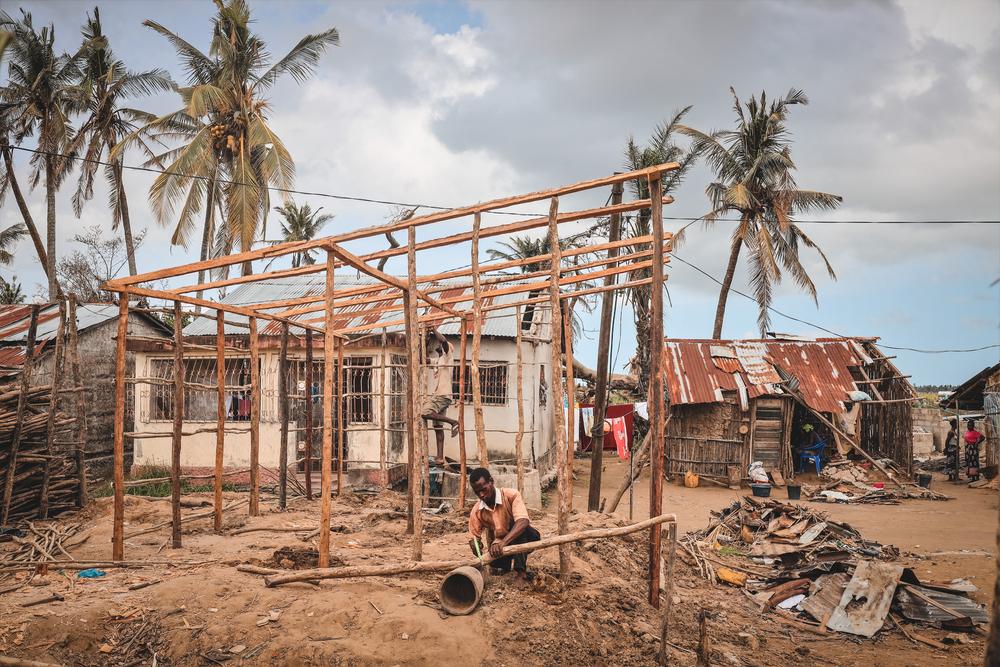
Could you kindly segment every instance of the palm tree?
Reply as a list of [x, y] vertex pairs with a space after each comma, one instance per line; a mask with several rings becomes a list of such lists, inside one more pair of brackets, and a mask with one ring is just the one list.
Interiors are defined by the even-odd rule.
[[[106, 150], [110, 152], [123, 138], [156, 119], [154, 115], [137, 109], [122, 106], [124, 98], [149, 95], [159, 91], [171, 90], [175, 87], [165, 70], [157, 69], [137, 73], [127, 70], [123, 62], [115, 57], [103, 32], [98, 7], [91, 18], [90, 14], [82, 31], [84, 42], [83, 84], [87, 94], [87, 110], [89, 115], [77, 133], [74, 147], [85, 147], [77, 189], [72, 201], [77, 218], [81, 215], [83, 204], [93, 196], [93, 189], [98, 163]], [[110, 187], [109, 202], [112, 213], [112, 228], [116, 229], [121, 223], [126, 249], [130, 276], [136, 274], [135, 248], [123, 178], [122, 156], [118, 155], [104, 171]], [[151, 156], [153, 151], [140, 139], [133, 142], [139, 145]]]
[[[249, 27], [251, 16], [245, 0], [215, 0], [219, 12], [214, 18], [211, 44], [207, 55], [159, 23], [149, 20], [143, 23], [167, 39], [177, 52], [186, 69], [188, 86], [179, 89], [185, 108], [158, 119], [125, 139], [122, 148], [141, 135], [183, 142], [180, 146], [154, 158], [165, 166], [167, 172], [156, 178], [149, 192], [155, 215], [159, 223], [169, 225], [176, 205], [183, 200], [172, 243], [185, 246], [194, 225], [194, 216], [205, 207], [205, 225], [202, 238], [202, 258], [208, 258], [211, 239], [215, 238], [215, 254], [226, 254], [236, 247], [246, 252], [258, 238], [270, 204], [268, 187], [291, 190], [294, 180], [294, 160], [267, 122], [268, 104], [262, 96], [286, 73], [299, 82], [306, 80], [314, 71], [327, 46], [340, 44], [336, 28], [302, 38], [285, 56], [272, 64], [266, 45]], [[214, 209], [218, 207], [223, 224], [214, 227]], [[244, 265], [244, 274], [251, 268]]]
[[815, 249], [822, 259], [831, 278], [837, 278], [824, 253], [792, 220], [796, 214], [811, 210], [832, 210], [841, 203], [842, 197], [824, 192], [798, 189], [792, 174], [795, 166], [790, 154], [791, 140], [784, 124], [790, 105], [808, 104], [806, 94], [793, 88], [782, 98], [768, 104], [763, 91], [758, 101], [753, 95], [744, 106], [731, 86], [738, 128], [707, 134], [685, 126], [678, 129], [693, 139], [693, 149], [707, 160], [718, 178], [705, 188], [712, 208], [704, 217], [709, 224], [728, 211], [738, 214], [740, 221], [732, 235], [729, 260], [720, 291], [713, 331], [714, 340], [721, 337], [727, 299], [742, 248], [746, 246], [749, 254], [750, 282], [759, 309], [758, 324], [763, 337], [769, 327], [769, 311], [774, 285], [781, 281], [781, 265], [791, 275], [798, 286], [810, 294], [818, 304], [815, 286], [799, 259], [799, 244]]
[[23, 291], [21, 284], [16, 281], [16, 278], [12, 278], [9, 282], [0, 275], [0, 304], [5, 305], [15, 305], [24, 303], [26, 296]]
[[[677, 189], [695, 162], [694, 151], [686, 151], [675, 143], [675, 133], [680, 126], [681, 121], [692, 107], [688, 106], [677, 112], [666, 122], [656, 126], [651, 137], [645, 146], [640, 146], [631, 135], [626, 144], [624, 169], [634, 171], [664, 163], [676, 162], [680, 165], [677, 169], [663, 173], [662, 188], [665, 195]], [[648, 382], [652, 289], [650, 285], [642, 285], [628, 289], [627, 298], [631, 305], [637, 336], [636, 355], [632, 370], [638, 379], [637, 393], [644, 392]], [[652, 231], [650, 210], [644, 209], [632, 215], [626, 216], [622, 228], [622, 238], [636, 238], [650, 235]], [[629, 181], [629, 187], [636, 200], [649, 198], [649, 185], [645, 178]], [[629, 272], [628, 281], [642, 280], [652, 276], [650, 268]], [[649, 249], [649, 244], [638, 243], [629, 248], [633, 253]], [[679, 242], [679, 238], [675, 237], [673, 243]]]
[[[281, 223], [283, 241], [307, 241], [315, 238], [322, 227], [335, 217], [331, 214], [320, 214], [322, 207], [312, 211], [308, 204], [297, 205], [293, 202], [287, 202], [281, 207], [274, 207], [274, 211], [278, 213], [283, 219]], [[316, 263], [312, 250], [308, 249], [293, 255], [292, 262], [292, 267], [297, 268], [303, 265], [310, 265]]]
[[47, 209], [47, 227], [46, 251], [49, 298], [54, 300], [59, 292], [55, 269], [56, 255], [56, 224], [55, 197], [57, 189], [72, 167], [73, 160], [60, 157], [72, 141], [74, 133], [70, 123], [70, 115], [80, 108], [83, 95], [79, 85], [81, 54], [57, 54], [54, 50], [54, 27], [50, 25], [37, 32], [33, 24], [31, 14], [22, 10], [22, 18], [16, 21], [4, 12], [0, 12], [0, 29], [12, 32], [14, 37], [8, 49], [10, 61], [8, 86], [0, 90], [3, 104], [11, 106], [9, 121], [15, 144], [30, 136], [37, 135], [38, 151], [31, 160], [33, 168], [30, 178], [31, 188], [37, 187], [44, 173]]
[[13, 247], [21, 238], [27, 234], [26, 226], [22, 223], [17, 223], [4, 229], [0, 229], [0, 264], [9, 265], [13, 260], [14, 256], [12, 251]]

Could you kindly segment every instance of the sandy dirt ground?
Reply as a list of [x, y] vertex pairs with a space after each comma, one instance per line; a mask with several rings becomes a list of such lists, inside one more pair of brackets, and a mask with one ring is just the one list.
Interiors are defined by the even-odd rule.
[[[480, 608], [468, 617], [447, 617], [437, 605], [438, 574], [300, 583], [268, 589], [260, 577], [235, 570], [242, 563], [281, 568], [307, 564], [316, 540], [302, 541], [302, 533], [273, 532], [215, 535], [208, 520], [185, 524], [183, 549], [165, 547], [169, 529], [126, 540], [126, 558], [150, 566], [132, 569], [106, 569], [106, 576], [85, 580], [68, 570], [0, 580], [0, 590], [25, 582], [20, 589], [0, 595], [0, 654], [66, 665], [154, 665], [190, 665], [544, 665], [563, 664], [650, 665], [657, 650], [660, 613], [645, 602], [646, 534], [589, 543], [572, 548], [574, 573], [568, 582], [559, 582], [557, 551], [548, 550], [532, 555], [529, 566], [540, 574], [532, 585], [504, 577], [490, 577]], [[713, 665], [937, 665], [982, 664], [985, 637], [971, 636], [969, 643], [938, 651], [891, 631], [863, 641], [841, 635], [817, 636], [780, 623], [758, 610], [739, 590], [706, 582], [678, 558], [669, 650], [672, 665], [694, 665], [698, 611], [709, 609]], [[810, 506], [856, 527], [867, 537], [900, 547], [903, 563], [930, 579], [970, 578], [980, 589], [972, 597], [986, 604], [993, 586], [997, 493], [935, 482], [937, 488], [957, 498], [948, 502], [908, 501], [898, 506]], [[407, 560], [412, 538], [405, 533], [405, 497], [388, 491], [375, 497], [347, 493], [333, 502], [333, 563], [372, 565]], [[681, 533], [705, 526], [710, 514], [744, 493], [714, 487], [689, 489], [665, 483], [664, 511], [677, 513]], [[316, 527], [320, 502], [295, 499], [283, 513], [265, 494], [261, 516], [248, 519], [245, 505], [226, 514], [225, 531], [246, 527]], [[468, 556], [463, 515], [425, 516], [424, 555], [427, 560], [463, 559]], [[70, 551], [77, 560], [109, 558], [111, 501], [102, 499], [80, 514], [59, 520], [84, 523], [86, 542]], [[628, 495], [614, 516], [585, 512], [589, 462], [577, 459], [571, 531], [628, 522]], [[128, 498], [126, 531], [146, 528], [169, 518], [169, 501]], [[628, 466], [608, 457], [603, 478], [604, 495], [613, 495]], [[554, 490], [546, 509], [532, 513], [532, 522], [545, 536], [555, 534]], [[635, 521], [648, 516], [648, 480], [641, 479], [635, 498]], [[23, 609], [22, 604], [56, 592], [65, 600]], [[941, 640], [945, 632], [921, 627], [920, 633]], [[139, 590], [128, 587], [151, 580], [157, 583]]]

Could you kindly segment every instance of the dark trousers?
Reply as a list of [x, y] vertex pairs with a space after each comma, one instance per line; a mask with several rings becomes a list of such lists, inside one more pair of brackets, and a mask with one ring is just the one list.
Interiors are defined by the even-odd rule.
[[[508, 573], [512, 568], [517, 571], [527, 571], [527, 554], [519, 554], [511, 556], [504, 556], [491, 562], [490, 566]], [[539, 541], [541, 539], [540, 534], [535, 528], [528, 526], [521, 534], [518, 538], [510, 542], [508, 546], [518, 544], [522, 544]]]

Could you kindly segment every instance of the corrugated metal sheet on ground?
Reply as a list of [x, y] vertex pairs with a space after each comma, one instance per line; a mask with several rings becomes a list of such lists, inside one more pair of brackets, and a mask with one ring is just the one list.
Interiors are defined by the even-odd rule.
[[[244, 284], [227, 294], [221, 303], [238, 306], [256, 306], [262, 303], [322, 295], [325, 289], [325, 276], [297, 276]], [[384, 293], [386, 300], [378, 303], [365, 303], [337, 309], [335, 325], [338, 330], [369, 325], [374, 333], [382, 328], [379, 324], [403, 319], [402, 310], [379, 314], [351, 315], [393, 302], [402, 303], [399, 288], [387, 287], [383, 291], [362, 296]], [[481, 333], [486, 336], [512, 338], [516, 336], [516, 312], [513, 306], [529, 298], [527, 293], [490, 296], [490, 285], [483, 285], [483, 305], [508, 304], [512, 307], [488, 312]], [[420, 290], [435, 290], [431, 296], [452, 299], [467, 295], [469, 300], [448, 304], [456, 310], [472, 310], [472, 288], [466, 281], [442, 280], [417, 283]], [[370, 278], [338, 274], [334, 278], [334, 290], [378, 285], [380, 281]], [[216, 335], [216, 322], [206, 318], [197, 318], [185, 328], [183, 333], [189, 336]], [[441, 334], [457, 336], [460, 332], [460, 324], [452, 319], [438, 327]], [[261, 322], [261, 334], [276, 335], [280, 332], [280, 322]], [[246, 334], [246, 328], [226, 323], [225, 334]], [[300, 321], [324, 316], [322, 310], [292, 318]], [[227, 313], [226, 319], [233, 322], [247, 322], [246, 316]], [[388, 332], [403, 331], [403, 324], [388, 326]], [[275, 312], [286, 309], [282, 307], [267, 311]], [[420, 312], [424, 313], [425, 305], [421, 302]], [[353, 334], [359, 337], [367, 332]], [[505, 282], [504, 287], [515, 283]], [[204, 311], [211, 316], [213, 311]]]
[[[670, 399], [673, 404], [715, 403], [720, 400], [717, 390], [736, 391], [738, 387], [736, 376], [746, 385], [748, 398], [784, 393], [778, 385], [782, 380], [775, 366], [797, 377], [805, 401], [816, 410], [839, 413], [844, 411], [843, 401], [847, 400], [849, 392], [856, 389], [850, 369], [871, 361], [855, 340], [846, 338], [831, 339], [810, 341], [793, 340], [704, 340], [666, 339], [667, 377]], [[735, 358], [727, 354], [731, 349]]]

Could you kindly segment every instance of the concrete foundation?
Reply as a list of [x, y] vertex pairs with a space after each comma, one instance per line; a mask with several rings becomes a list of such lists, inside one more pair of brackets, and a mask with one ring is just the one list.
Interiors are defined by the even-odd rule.
[[[532, 469], [525, 469], [524, 476], [524, 488], [522, 497], [527, 507], [534, 509], [542, 508], [540, 478], [538, 470]], [[516, 468], [511, 466], [490, 466], [490, 472], [494, 479], [496, 486], [506, 488], [517, 488], [517, 481]], [[445, 472], [442, 487], [442, 496], [456, 498], [459, 494], [460, 474]], [[467, 485], [466, 496], [470, 501], [477, 499], [471, 487]]]

